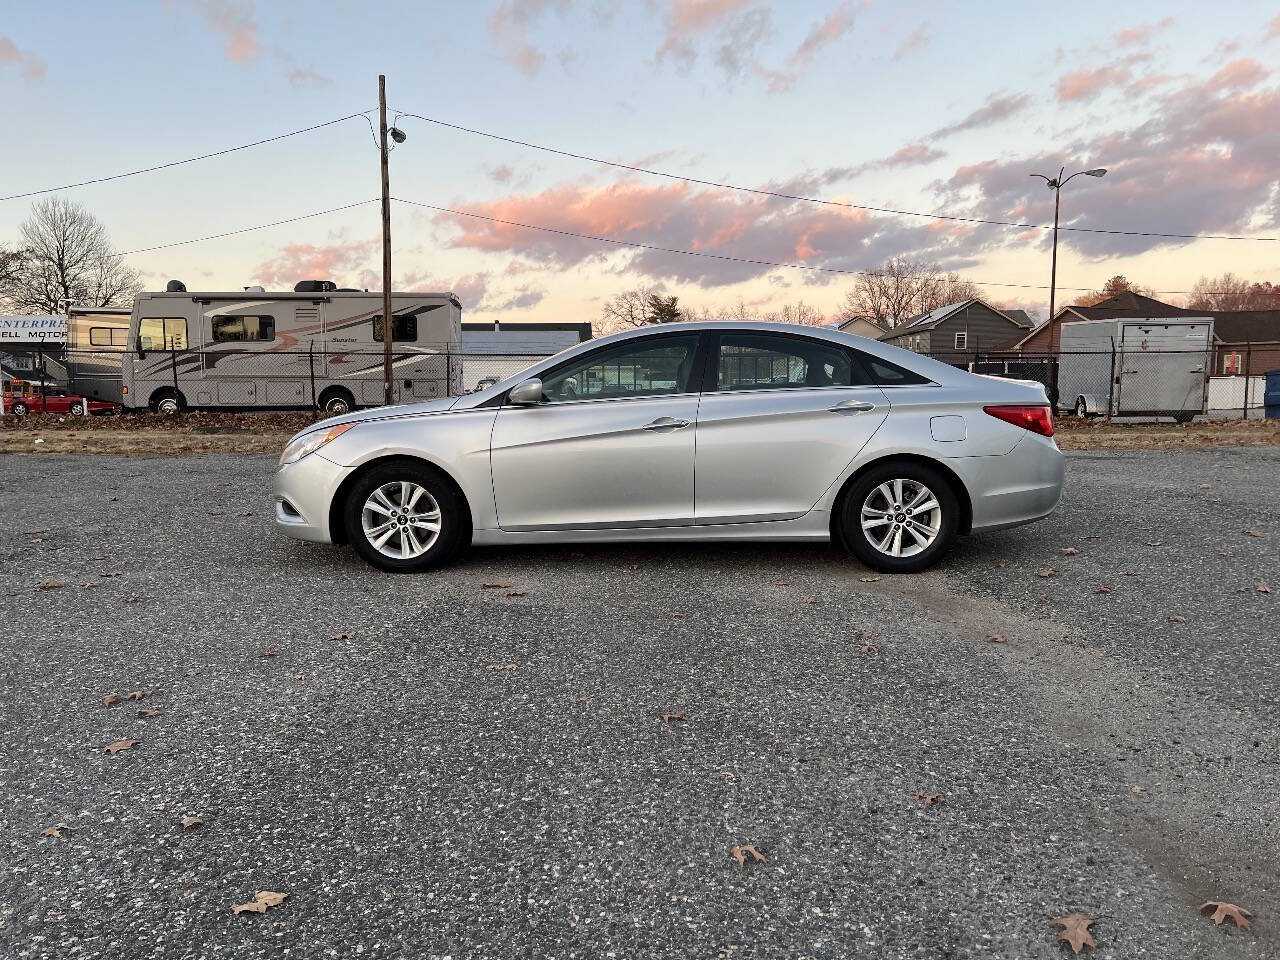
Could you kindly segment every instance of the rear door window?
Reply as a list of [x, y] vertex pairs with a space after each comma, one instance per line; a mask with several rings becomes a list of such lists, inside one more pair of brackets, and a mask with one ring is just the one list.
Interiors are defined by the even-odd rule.
[[868, 382], [861, 368], [854, 363], [851, 351], [842, 345], [805, 337], [763, 333], [727, 333], [720, 335], [714, 390], [721, 391], [861, 386]]

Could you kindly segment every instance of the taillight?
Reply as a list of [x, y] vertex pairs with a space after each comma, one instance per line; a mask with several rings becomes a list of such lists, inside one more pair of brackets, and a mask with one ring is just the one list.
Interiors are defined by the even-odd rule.
[[1046, 405], [988, 405], [983, 408], [987, 414], [1045, 437], [1052, 437], [1054, 433], [1050, 407]]

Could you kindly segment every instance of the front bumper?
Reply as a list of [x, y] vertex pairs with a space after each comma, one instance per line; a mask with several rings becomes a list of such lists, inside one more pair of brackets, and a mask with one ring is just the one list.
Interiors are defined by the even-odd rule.
[[946, 461], [963, 480], [971, 498], [973, 531], [993, 530], [1025, 524], [1045, 517], [1055, 508], [1061, 496], [1064, 473], [1064, 457], [1053, 440], [1028, 433], [1007, 455], [959, 458]]
[[323, 543], [333, 543], [329, 520], [331, 506], [341, 484], [353, 471], [354, 467], [344, 467], [324, 458], [319, 451], [280, 468], [275, 475], [273, 483], [273, 505], [276, 529], [282, 533], [301, 540]]

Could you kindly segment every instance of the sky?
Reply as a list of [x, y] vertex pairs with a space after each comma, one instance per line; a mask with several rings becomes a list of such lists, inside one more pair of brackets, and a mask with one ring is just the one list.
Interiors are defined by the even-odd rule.
[[[473, 319], [554, 322], [597, 321], [603, 302], [624, 289], [651, 285], [698, 309], [744, 304], [763, 311], [802, 301], [833, 316], [860, 271], [900, 254], [935, 262], [979, 283], [995, 304], [1047, 313], [1051, 232], [873, 212], [864, 206], [959, 217], [1051, 225], [1054, 194], [1029, 174], [1107, 167], [1105, 178], [1078, 177], [1062, 190], [1062, 225], [1104, 231], [1280, 237], [1280, 7], [1254, 2], [1077, 2], [1068, 7], [1007, 2], [844, 0], [501, 0], [495, 3], [201, 0], [16, 4], [0, 23], [0, 196], [35, 191], [201, 155], [377, 108], [377, 74], [386, 74], [390, 115], [408, 137], [390, 156], [394, 287], [404, 290], [454, 290]], [[307, 277], [380, 290], [379, 162], [370, 123], [359, 115], [307, 133], [165, 170], [62, 191], [101, 217], [122, 252], [173, 244], [356, 204], [348, 209], [215, 239], [128, 255], [150, 290], [178, 277], [192, 290], [285, 289]], [[1119, 273], [1175, 299], [1201, 276], [1231, 271], [1247, 279], [1280, 281], [1280, 243], [1062, 232], [1059, 245], [1059, 304]], [[675, 175], [634, 172], [430, 123], [408, 113], [589, 157]], [[13, 243], [34, 198], [0, 201], [0, 243]], [[713, 255], [700, 257], [566, 236], [566, 232]], [[682, 177], [806, 197], [818, 203], [703, 185]]]

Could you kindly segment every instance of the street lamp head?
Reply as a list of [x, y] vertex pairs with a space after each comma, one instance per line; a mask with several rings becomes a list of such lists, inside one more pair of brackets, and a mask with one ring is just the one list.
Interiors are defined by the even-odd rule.
[[388, 132], [393, 141], [398, 144], [404, 142], [407, 138], [406, 134], [403, 131], [396, 127], [391, 127]]
[[1107, 172], [1107, 168], [1096, 168], [1091, 170], [1083, 171], [1086, 175], [1099, 178], [1104, 176]]

